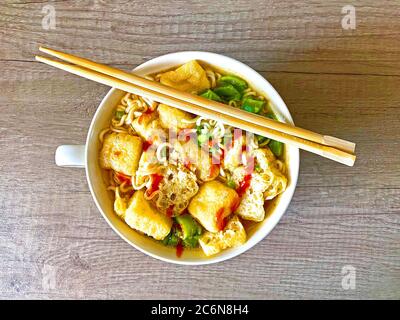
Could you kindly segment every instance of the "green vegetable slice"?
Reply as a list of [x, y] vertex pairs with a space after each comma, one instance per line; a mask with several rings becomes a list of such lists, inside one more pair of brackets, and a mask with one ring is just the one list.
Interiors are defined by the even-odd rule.
[[236, 189], [237, 187], [236, 183], [232, 180], [230, 178], [227, 182], [227, 186], [233, 189]]
[[178, 235], [176, 231], [176, 229], [172, 229], [168, 235], [162, 241], [162, 242], [164, 245], [173, 246], [177, 246], [178, 242], [179, 244], [179, 239]]
[[283, 151], [283, 143], [279, 142], [275, 140], [271, 140], [268, 145], [269, 147], [276, 157], [280, 157], [282, 155]]
[[184, 247], [190, 248], [194, 248], [198, 246], [198, 242], [200, 235], [196, 235], [196, 236], [182, 240]]
[[239, 92], [242, 92], [249, 87], [246, 81], [236, 76], [232, 75], [224, 75], [226, 76], [222, 76], [219, 80], [219, 83], [224, 83], [229, 84], [235, 87]]
[[199, 96], [201, 96], [210, 100], [213, 100], [218, 102], [222, 102], [222, 100], [220, 96], [210, 89], [208, 89]]
[[261, 147], [266, 146], [270, 141], [270, 139], [263, 136], [257, 135], [256, 136], [258, 142], [258, 146]]
[[201, 227], [193, 217], [189, 214], [182, 214], [184, 215], [177, 216], [175, 219], [178, 224], [179, 224], [182, 231], [182, 239], [184, 246], [192, 247], [196, 247], [200, 236], [202, 233], [202, 229]]
[[273, 114], [272, 112], [267, 114], [264, 116], [274, 120], [279, 121], [279, 120], [274, 113]]
[[263, 108], [265, 104], [265, 101], [254, 99], [250, 97], [247, 97], [243, 99], [243, 100], [241, 108], [249, 112], [258, 114]]
[[182, 238], [182, 239], [186, 239], [195, 236], [193, 235], [201, 234], [202, 229], [201, 228], [201, 227], [196, 221], [190, 214], [185, 214], [178, 216], [175, 218], [177, 222], [180, 226], [183, 233]]
[[228, 101], [233, 100], [237, 100], [237, 101], [241, 99], [241, 94], [233, 85], [225, 83], [221, 83], [221, 86], [216, 87], [214, 90], [215, 93], [224, 99]]
[[121, 110], [117, 110], [115, 113], [115, 117], [117, 120], [121, 120], [122, 117], [125, 113], [125, 111]]
[[198, 144], [201, 146], [206, 142], [209, 140], [209, 135], [207, 134], [200, 134], [200, 136], [199, 134], [197, 138], [198, 140]]

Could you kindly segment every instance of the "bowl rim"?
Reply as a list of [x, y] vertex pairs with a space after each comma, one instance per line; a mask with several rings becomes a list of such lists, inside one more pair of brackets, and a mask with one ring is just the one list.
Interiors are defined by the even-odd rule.
[[[85, 172], [90, 192], [98, 210], [111, 228], [124, 240], [136, 249], [145, 254], [161, 261], [181, 265], [204, 265], [216, 263], [228, 260], [238, 256], [250, 249], [270, 234], [270, 233], [276, 226], [286, 212], [291, 201], [297, 185], [300, 163], [300, 153], [298, 148], [292, 147], [290, 165], [292, 170], [290, 178], [293, 185], [293, 189], [284, 192], [290, 192], [285, 194], [285, 204], [281, 211], [280, 215], [272, 214], [267, 219], [274, 217], [274, 221], [270, 224], [270, 227], [261, 232], [257, 232], [242, 245], [233, 249], [229, 255], [223, 256], [211, 256], [199, 261], [185, 261], [182, 257], [177, 260], [171, 259], [148, 251], [127, 238], [109, 219], [103, 209], [93, 188], [90, 178], [88, 158], [89, 147], [96, 121], [100, 112], [108, 102], [111, 96], [120, 89], [115, 88], [111, 88], [104, 97], [97, 108], [93, 116], [88, 130], [85, 147]], [[273, 94], [275, 98], [279, 102], [276, 106], [280, 113], [284, 114], [286, 122], [294, 124], [291, 114], [282, 98], [269, 81], [256, 71], [247, 65], [233, 58], [220, 54], [204, 51], [179, 51], [162, 55], [148, 60], [134, 68], [132, 72], [139, 71], [147, 67], [159, 65], [161, 61], [166, 60], [172, 57], [198, 56], [196, 59], [202, 60], [201, 56], [205, 57], [223, 59], [234, 64], [239, 65], [246, 70], [247, 73], [258, 78], [258, 81], [264, 82], [262, 86], [268, 94]]]

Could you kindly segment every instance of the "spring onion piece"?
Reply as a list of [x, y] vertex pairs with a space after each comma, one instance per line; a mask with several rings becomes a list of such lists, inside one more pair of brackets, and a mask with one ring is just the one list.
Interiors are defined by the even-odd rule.
[[221, 83], [229, 84], [235, 87], [239, 92], [243, 92], [248, 86], [246, 81], [236, 76], [232, 75], [225, 75], [227, 76], [223, 76], [219, 79], [219, 83], [223, 84]]
[[280, 157], [282, 155], [283, 149], [283, 143], [279, 142], [275, 140], [271, 140], [268, 145], [269, 147], [276, 157]]
[[210, 100], [213, 100], [218, 102], [222, 102], [222, 100], [220, 96], [210, 89], [208, 89], [199, 96], [201, 96]]
[[196, 222], [192, 216], [188, 214], [182, 214], [184, 215], [177, 216], [176, 219], [177, 222], [180, 226], [183, 233], [183, 235], [182, 239], [185, 239], [201, 233], [201, 229], [200, 225]]
[[266, 140], [258, 145], [259, 147], [263, 147], [268, 145], [269, 144], [271, 140], [269, 139]]
[[198, 246], [198, 241], [200, 237], [200, 235], [196, 235], [196, 236], [182, 240], [184, 247], [190, 248], [194, 248]]
[[224, 99], [228, 101], [233, 100], [237, 100], [237, 101], [241, 99], [241, 94], [233, 85], [221, 82], [221, 86], [216, 87], [214, 90], [215, 93]]
[[256, 135], [257, 140], [259, 148], [260, 147], [267, 146], [270, 141], [270, 139], [259, 135]]
[[259, 144], [264, 142], [269, 139], [265, 137], [260, 135], [256, 135], [257, 140]]
[[117, 120], [121, 120], [122, 116], [126, 113], [125, 112], [124, 110], [117, 110], [115, 113], [115, 117]]
[[227, 182], [227, 186], [233, 189], [236, 189], [237, 187], [236, 183], [232, 180], [230, 178]]
[[182, 239], [184, 246], [189, 247], [193, 247], [197, 246], [198, 240], [200, 236], [202, 233], [202, 228], [192, 216], [188, 214], [185, 214], [178, 216], [175, 218], [176, 222], [180, 225], [182, 232]]
[[250, 97], [247, 97], [243, 100], [241, 108], [249, 112], [254, 113], [259, 113], [263, 108], [265, 104], [265, 101], [254, 99]]
[[207, 134], [199, 134], [197, 138], [199, 146], [202, 146], [204, 143], [209, 141], [209, 135]]
[[161, 151], [161, 156], [162, 158], [166, 158], [167, 156], [167, 149], [165, 146]]
[[177, 231], [176, 229], [172, 229], [168, 235], [167, 236], [167, 237], [162, 240], [162, 243], [165, 245], [172, 246], [176, 246], [179, 242], [179, 237], [176, 231]]
[[274, 113], [271, 112], [267, 114], [264, 116], [274, 120], [279, 121], [279, 120]]

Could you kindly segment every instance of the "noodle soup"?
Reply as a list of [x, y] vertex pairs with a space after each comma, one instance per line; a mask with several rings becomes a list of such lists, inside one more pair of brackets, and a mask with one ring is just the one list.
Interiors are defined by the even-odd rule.
[[[206, 256], [212, 256], [226, 249], [244, 244], [255, 226], [268, 217], [269, 208], [274, 207], [276, 199], [287, 187], [287, 169], [284, 159], [284, 144], [231, 127], [217, 121], [206, 119], [127, 92], [117, 105], [109, 126], [98, 135], [102, 146], [99, 155], [100, 166], [104, 169], [107, 186], [113, 196], [115, 214], [133, 229], [148, 236], [165, 245], [177, 248], [177, 255], [181, 255], [183, 250], [201, 249]], [[246, 81], [235, 75], [225, 73], [194, 60], [173, 69], [147, 77], [180, 90], [196, 94], [251, 112], [276, 119], [268, 100], [251, 87]]]

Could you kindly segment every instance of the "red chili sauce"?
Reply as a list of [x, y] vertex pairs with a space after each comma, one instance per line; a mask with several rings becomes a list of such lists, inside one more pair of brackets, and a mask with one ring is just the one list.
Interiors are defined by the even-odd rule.
[[143, 150], [144, 152], [148, 150], [151, 146], [153, 143], [151, 140], [145, 140], [143, 143]]
[[118, 172], [116, 175], [117, 175], [117, 177], [121, 184], [125, 182], [126, 184], [130, 185], [131, 183], [131, 177]]
[[223, 208], [221, 208], [217, 211], [216, 216], [216, 222], [218, 230], [221, 231], [225, 228], [226, 224], [226, 220], [224, 216], [224, 213], [225, 209]]
[[244, 176], [244, 180], [240, 183], [238, 188], [236, 190], [239, 195], [239, 196], [243, 196], [243, 195], [249, 187], [251, 182], [251, 174], [247, 174]]
[[152, 183], [150, 187], [146, 192], [149, 197], [152, 193], [153, 193], [159, 189], [159, 187], [160, 183], [163, 178], [163, 176], [158, 174], [152, 174]]
[[174, 205], [171, 205], [166, 211], [166, 216], [168, 217], [172, 217], [173, 215]]
[[179, 242], [176, 247], [176, 255], [179, 259], [181, 257], [184, 250], [184, 249], [183, 245]]

